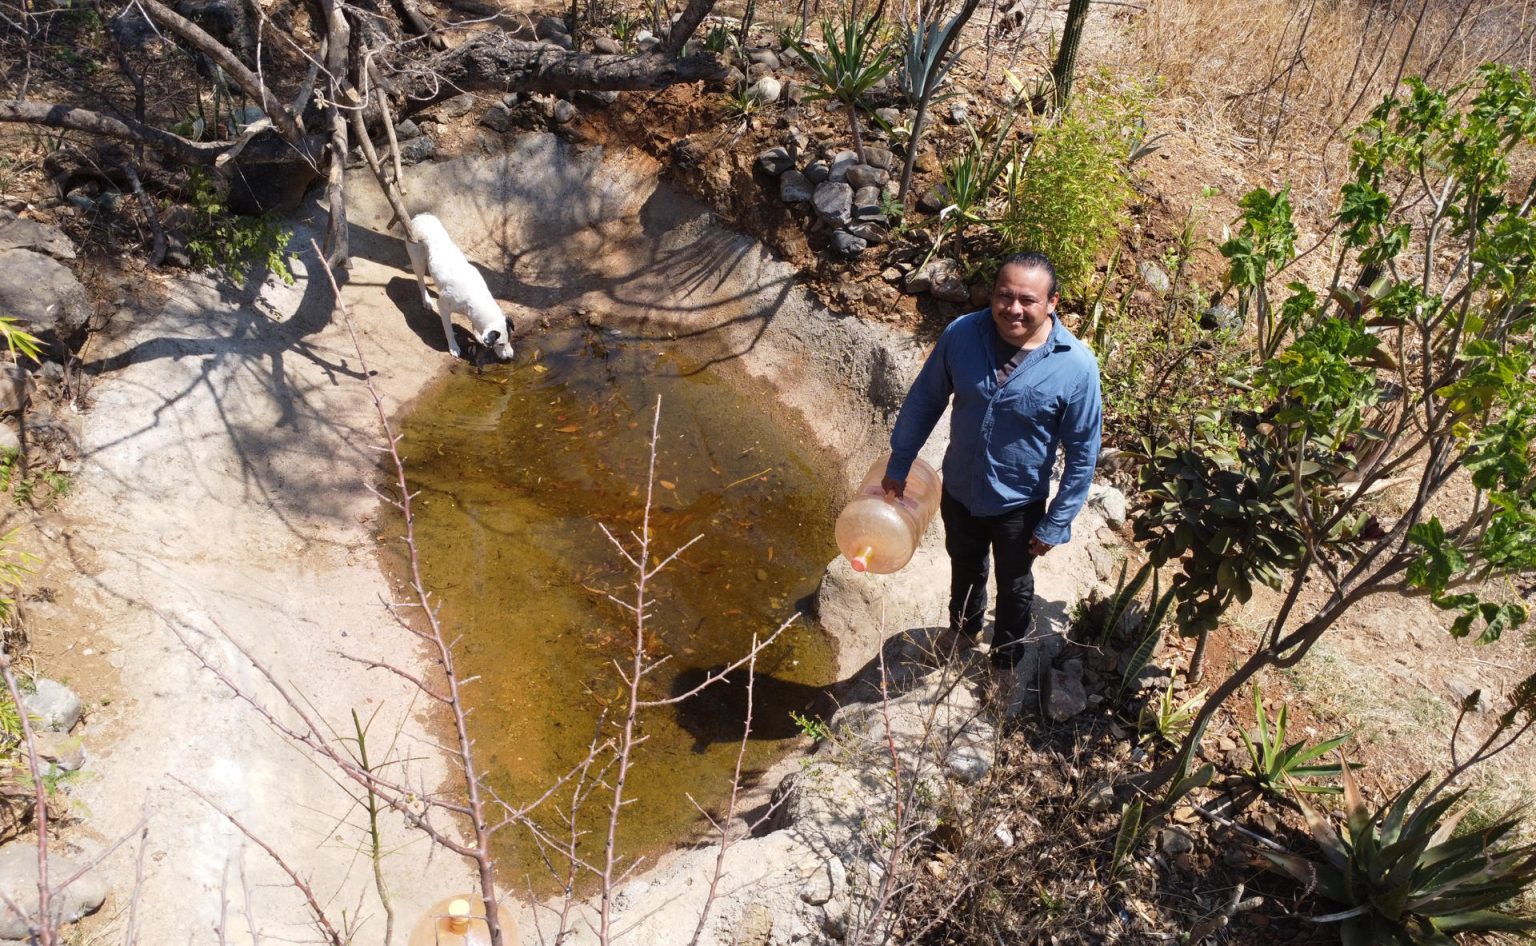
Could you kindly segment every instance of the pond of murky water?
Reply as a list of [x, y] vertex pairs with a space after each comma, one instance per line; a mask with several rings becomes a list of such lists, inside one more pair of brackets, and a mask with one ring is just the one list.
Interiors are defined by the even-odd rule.
[[[444, 625], [463, 637], [457, 648], [460, 672], [480, 676], [468, 689], [476, 749], [496, 791], [513, 806], [535, 798], [582, 759], [595, 738], [613, 736], [624, 698], [614, 663], [630, 664], [635, 624], [608, 596], [633, 602], [635, 572], [603, 534], [602, 525], [632, 548], [642, 520], [654, 405], [661, 399], [652, 518], [654, 563], [696, 535], [703, 536], [652, 582], [647, 659], [667, 658], [647, 677], [642, 699], [661, 699], [690, 689], [712, 670], [735, 660], [794, 613], [835, 553], [831, 527], [842, 485], [810, 433], [779, 407], [770, 392], [741, 381], [729, 365], [706, 368], [707, 356], [605, 330], [556, 333], [522, 341], [515, 366], [460, 367], [415, 403], [398, 425], [416, 501], [417, 529], [427, 583], [440, 598]], [[727, 796], [745, 711], [745, 675], [679, 705], [648, 710], [642, 718], [643, 743], [629, 778], [619, 846], [627, 857], [649, 856], [686, 838], [701, 821], [692, 801], [716, 810]], [[833, 646], [803, 617], [757, 660], [753, 731], [743, 768], [750, 774], [764, 770], [800, 730], [790, 714], [827, 715], [825, 689], [836, 667]], [[530, 876], [547, 891], [549, 876], [529, 831], [511, 828], [501, 835], [504, 878]], [[600, 856], [607, 789], [578, 808], [584, 857]], [[570, 810], [568, 789], [560, 791], [539, 821], [560, 838], [570, 834], [555, 809]]]

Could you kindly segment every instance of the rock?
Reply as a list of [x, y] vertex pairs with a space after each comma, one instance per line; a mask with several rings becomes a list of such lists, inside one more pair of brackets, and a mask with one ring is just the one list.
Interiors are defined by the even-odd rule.
[[783, 89], [783, 97], [786, 102], [793, 106], [798, 106], [802, 104], [804, 97], [804, 84], [792, 79], [786, 82]]
[[856, 165], [848, 169], [845, 179], [852, 186], [857, 189], [868, 187], [883, 187], [890, 179], [888, 172], [868, 165]]
[[1444, 683], [1453, 696], [1457, 708], [1463, 705], [1475, 694], [1479, 697], [1470, 708], [1472, 712], [1485, 712], [1488, 708], [1488, 701], [1481, 688], [1476, 687], [1466, 681], [1454, 678], [1446, 678]]
[[790, 126], [780, 138], [780, 143], [787, 148], [791, 156], [797, 160], [810, 149], [810, 139], [808, 135], [796, 127]]
[[992, 754], [981, 745], [967, 744], [958, 747], [945, 758], [945, 767], [951, 777], [964, 784], [973, 784], [978, 781], [990, 771], [993, 761]]
[[400, 158], [403, 164], [414, 164], [436, 157], [437, 147], [435, 141], [430, 137], [424, 134], [409, 141], [402, 143], [400, 147]]
[[755, 160], [758, 168], [768, 175], [776, 177], [794, 168], [795, 161], [787, 148], [781, 146], [772, 148], [760, 153]]
[[1162, 830], [1159, 835], [1159, 847], [1165, 855], [1171, 857], [1190, 852], [1194, 847], [1194, 843], [1187, 831], [1179, 827], [1170, 827]]
[[578, 100], [583, 101], [601, 107], [607, 107], [617, 103], [620, 94], [614, 90], [581, 90], [576, 93]]
[[45, 254], [56, 259], [76, 259], [76, 250], [70, 239], [54, 227], [35, 221], [23, 218], [8, 210], [0, 210], [0, 251], [15, 249], [26, 249]]
[[2, 423], [0, 427], [0, 450], [11, 451], [20, 451], [20, 441], [19, 434], [15, 427], [8, 423]]
[[833, 232], [832, 237], [833, 247], [840, 256], [851, 259], [859, 256], [866, 250], [868, 245], [867, 241], [848, 232], [840, 229]]
[[82, 740], [77, 736], [72, 736], [65, 733], [43, 731], [34, 734], [35, 743], [40, 759], [52, 764], [59, 772], [70, 772], [80, 770], [84, 765], [86, 756]]
[[1146, 286], [1159, 296], [1166, 295], [1171, 288], [1171, 282], [1167, 274], [1155, 261], [1145, 260], [1138, 265], [1138, 271], [1143, 282]]
[[511, 126], [511, 118], [510, 113], [506, 105], [498, 103], [490, 107], [482, 116], [479, 123], [495, 132], [503, 133], [509, 130]]
[[746, 75], [739, 69], [733, 66], [726, 70], [722, 82], [723, 87], [730, 90], [735, 90], [746, 84], [747, 79]]
[[927, 189], [919, 197], [917, 204], [919, 210], [928, 213], [937, 213], [949, 204], [947, 191], [941, 184]]
[[908, 277], [907, 290], [912, 293], [927, 292], [935, 298], [945, 301], [958, 302], [968, 302], [970, 295], [969, 288], [962, 278], [959, 264], [953, 260], [940, 258], [932, 261]]
[[534, 37], [541, 40], [550, 40], [559, 37], [569, 37], [569, 31], [564, 20], [557, 17], [548, 16], [541, 18], [534, 26]]
[[772, 934], [774, 923], [773, 914], [765, 904], [759, 901], [754, 901], [743, 912], [733, 942], [737, 946], [767, 946]]
[[799, 891], [799, 896], [802, 901], [813, 906], [821, 906], [831, 900], [846, 884], [846, 869], [840, 859], [832, 856], [824, 865], [818, 866]]
[[834, 182], [845, 182], [848, 170], [858, 163], [857, 155], [853, 151], [845, 150], [837, 153], [831, 161], [828, 180]]
[[82, 703], [78, 696], [66, 686], [55, 681], [38, 677], [34, 690], [22, 694], [23, 709], [36, 719], [36, 727], [57, 732], [68, 732], [80, 719], [82, 712]]
[[763, 78], [772, 76], [773, 72], [768, 66], [758, 63], [752, 63], [747, 67], [746, 74], [749, 80], [755, 81]]
[[17, 414], [24, 410], [30, 401], [33, 385], [31, 374], [19, 365], [0, 365], [0, 415]]
[[894, 154], [886, 148], [871, 145], [865, 147], [865, 163], [870, 166], [888, 172], [892, 171], [895, 164]]
[[1087, 695], [1082, 678], [1082, 666], [1080, 661], [1068, 661], [1063, 668], [1051, 668], [1046, 678], [1045, 699], [1046, 712], [1052, 720], [1063, 721], [1084, 711], [1088, 705]]
[[397, 140], [401, 142], [412, 140], [421, 136], [422, 131], [415, 121], [409, 119], [405, 119], [398, 123], [395, 130]]
[[947, 112], [948, 121], [952, 124], [962, 124], [966, 122], [969, 116], [969, 108], [968, 103], [963, 100], [958, 100], [952, 102]]
[[818, 217], [834, 228], [841, 228], [851, 222], [851, 216], [853, 192], [849, 184], [830, 181], [817, 185], [813, 195], [812, 202]]
[[560, 98], [554, 104], [551, 115], [554, 121], [559, 124], [567, 124], [577, 116], [577, 107], [569, 101]]
[[1094, 784], [1083, 797], [1080, 805], [1090, 812], [1101, 812], [1110, 810], [1114, 801], [1114, 786], [1111, 780], [1103, 780]]
[[[28, 916], [35, 922], [38, 896], [38, 851], [35, 844], [13, 843], [0, 850], [0, 940], [28, 940], [30, 935]], [[106, 885], [96, 874], [89, 872], [51, 896], [49, 912], [56, 925], [72, 923], [100, 908], [108, 892]], [[49, 878], [63, 879], [78, 873], [83, 866], [51, 849], [49, 855]], [[12, 903], [26, 912], [26, 917], [17, 914], [12, 908]]]
[[1243, 317], [1234, 307], [1224, 302], [1217, 301], [1202, 312], [1200, 318], [1200, 326], [1208, 330], [1217, 331], [1239, 331], [1243, 326]]
[[1114, 556], [1102, 545], [1096, 542], [1087, 543], [1087, 553], [1096, 575], [1100, 580], [1108, 581], [1116, 574], [1117, 570]]
[[754, 101], [762, 105], [775, 104], [779, 99], [782, 87], [780, 81], [770, 75], [759, 78], [744, 94], [748, 100]]
[[593, 51], [601, 54], [610, 55], [620, 55], [624, 51], [622, 45], [614, 38], [607, 36], [598, 36], [593, 41]]
[[889, 230], [886, 225], [870, 221], [861, 221], [850, 224], [846, 229], [848, 233], [863, 240], [869, 245], [878, 245], [886, 242], [889, 238]]
[[815, 161], [806, 166], [805, 173], [807, 179], [811, 184], [816, 185], [827, 181], [830, 175], [830, 167], [826, 162], [820, 161]]
[[1123, 528], [1127, 519], [1127, 502], [1124, 493], [1112, 486], [1096, 483], [1090, 485], [1087, 505], [1097, 509], [1103, 516], [1107, 525], [1116, 531]]
[[785, 203], [797, 203], [811, 200], [814, 192], [813, 186], [804, 174], [792, 169], [783, 173], [779, 178], [780, 196]]
[[[890, 127], [900, 127], [904, 122], [904, 116], [900, 109], [892, 107], [883, 107], [875, 110], [874, 115], [879, 121]], [[866, 158], [868, 157], [866, 148]]]
[[830, 901], [825, 905], [822, 920], [822, 931], [835, 942], [841, 942], [848, 931], [847, 914], [847, 906], [840, 900], [835, 899]]
[[28, 249], [0, 250], [0, 312], [24, 322], [26, 329], [43, 341], [44, 358], [61, 359], [84, 343], [93, 312], [85, 289], [70, 270], [54, 258]]
[[747, 55], [750, 63], [765, 65], [771, 70], [776, 71], [781, 68], [781, 59], [772, 49], [763, 48], [754, 50]]
[[438, 113], [445, 118], [459, 118], [471, 111], [475, 104], [475, 96], [471, 93], [464, 93], [448, 99], [438, 104]]
[[880, 214], [880, 207], [881, 193], [879, 187], [869, 186], [858, 187], [850, 182], [849, 186], [855, 188], [852, 203], [852, 213], [858, 217], [871, 217]]
[[642, 31], [637, 37], [635, 43], [637, 51], [644, 53], [649, 53], [654, 51], [659, 47], [661, 42], [659, 38]]

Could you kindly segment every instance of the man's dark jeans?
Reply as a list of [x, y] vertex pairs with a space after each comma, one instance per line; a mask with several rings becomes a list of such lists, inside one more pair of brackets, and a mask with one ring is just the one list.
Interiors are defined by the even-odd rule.
[[987, 600], [987, 571], [989, 551], [995, 556], [995, 572], [999, 590], [991, 659], [995, 667], [1012, 668], [1022, 656], [1022, 647], [1031, 630], [1034, 589], [1032, 566], [1035, 556], [1029, 553], [1030, 540], [1045, 514], [1047, 503], [1043, 500], [994, 516], [974, 516], [946, 491], [942, 494], [940, 510], [946, 533], [945, 547], [953, 565], [949, 609], [950, 628], [976, 639], [980, 637]]

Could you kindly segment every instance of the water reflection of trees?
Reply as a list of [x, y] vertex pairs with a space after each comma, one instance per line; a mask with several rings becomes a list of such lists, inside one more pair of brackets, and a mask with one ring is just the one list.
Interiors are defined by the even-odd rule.
[[[751, 738], [757, 740], [780, 740], [796, 736], [801, 730], [790, 714], [828, 719], [835, 708], [830, 685], [814, 686], [758, 672], [752, 681], [751, 708], [752, 725]], [[704, 752], [714, 743], [741, 741], [748, 713], [748, 671], [743, 666], [675, 708], [677, 724], [694, 739], [694, 752]], [[672, 695], [685, 693], [699, 686], [706, 678], [721, 671], [724, 665], [694, 667], [681, 671], [672, 682]]]

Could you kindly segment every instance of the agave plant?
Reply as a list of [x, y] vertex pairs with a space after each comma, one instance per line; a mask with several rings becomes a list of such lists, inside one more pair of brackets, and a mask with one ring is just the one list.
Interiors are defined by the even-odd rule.
[[1536, 880], [1536, 844], [1502, 845], [1519, 824], [1519, 816], [1503, 817], [1489, 826], [1458, 834], [1455, 829], [1468, 809], [1460, 806], [1465, 790], [1442, 796], [1431, 790], [1415, 808], [1412, 804], [1428, 778], [1427, 773], [1372, 813], [1347, 765], [1342, 770], [1345, 819], [1342, 829], [1298, 799], [1324, 860], [1319, 861], [1271, 851], [1261, 852], [1275, 867], [1345, 908], [1313, 920], [1338, 923], [1343, 946], [1455, 946], [1453, 936], [1462, 933], [1517, 932], [1536, 930], [1536, 919], [1509, 908]]
[[813, 99], [835, 99], [847, 109], [854, 149], [862, 163], [866, 159], [858, 118], [859, 102], [863, 95], [888, 75], [896, 66], [893, 48], [882, 40], [879, 9], [865, 20], [845, 11], [836, 27], [829, 20], [821, 23], [826, 52], [813, 51], [802, 37], [789, 40], [789, 45], [809, 67], [814, 88], [808, 91], [807, 97]]
[[1259, 688], [1254, 685], [1253, 696], [1256, 724], [1252, 736], [1247, 732], [1238, 732], [1252, 760], [1248, 774], [1265, 790], [1281, 796], [1287, 791], [1318, 794], [1338, 794], [1342, 789], [1337, 785], [1319, 785], [1294, 781], [1305, 778], [1338, 778], [1344, 766], [1338, 763], [1318, 763], [1314, 761], [1338, 748], [1351, 736], [1349, 732], [1308, 747], [1304, 740], [1286, 745], [1287, 725], [1287, 708], [1283, 704], [1274, 718], [1269, 718], [1264, 709]]

